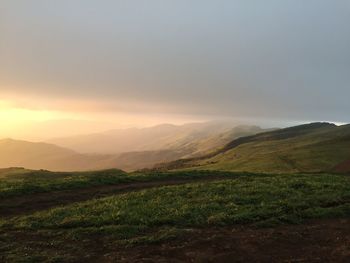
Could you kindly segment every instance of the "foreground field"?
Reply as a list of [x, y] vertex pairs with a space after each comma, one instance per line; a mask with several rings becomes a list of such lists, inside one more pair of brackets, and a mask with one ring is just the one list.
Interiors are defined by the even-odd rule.
[[119, 243], [112, 235], [101, 233], [93, 233], [83, 236], [65, 234], [61, 230], [56, 233], [47, 231], [28, 232], [20, 231], [9, 231], [2, 233], [1, 240], [0, 261], [5, 262], [127, 262], [239, 262], [343, 262], [349, 262], [350, 256], [350, 220], [346, 219], [308, 221], [304, 224], [292, 225], [285, 225], [267, 228], [258, 228], [250, 226], [231, 226], [196, 228], [189, 228], [177, 235], [160, 235], [153, 241], [126, 246]]
[[[134, 182], [135, 185], [140, 184], [140, 188], [130, 188], [125, 191], [108, 193], [106, 197], [98, 198], [89, 194], [90, 201], [78, 202], [73, 197], [71, 203], [38, 212], [28, 211], [27, 215], [19, 215], [2, 213], [0, 244], [1, 260], [5, 262], [32, 261], [74, 262], [83, 260], [97, 262], [118, 260], [128, 262], [132, 261], [165, 260], [174, 252], [178, 260], [194, 260], [205, 261], [206, 255], [203, 251], [207, 251], [212, 256], [224, 253], [223, 257], [227, 260], [250, 258], [252, 251], [260, 251], [263, 260], [268, 255], [267, 240], [272, 244], [280, 242], [289, 252], [278, 256], [276, 260], [288, 260], [294, 251], [300, 250], [303, 242], [313, 240], [327, 251], [337, 245], [339, 251], [328, 255], [341, 260], [349, 259], [349, 240], [346, 234], [349, 229], [350, 203], [350, 177], [343, 175], [272, 175], [232, 174], [220, 175], [210, 172], [188, 174], [188, 183], [182, 178], [180, 185], [164, 186], [157, 184], [148, 186], [149, 189], [141, 190], [143, 182]], [[166, 174], [142, 175], [150, 182], [156, 178], [162, 178], [162, 183], [166, 185], [167, 180], [177, 184]], [[2, 196], [2, 201], [6, 202], [14, 198], [35, 198], [43, 193]], [[303, 251], [316, 250], [308, 244]], [[329, 218], [344, 218], [336, 223]], [[116, 186], [128, 185], [124, 182], [118, 182]], [[61, 191], [56, 190], [45, 194], [56, 194]], [[340, 247], [338, 240], [342, 240], [345, 247]], [[180, 257], [181, 251], [186, 251], [187, 255]], [[327, 240], [334, 243], [325, 246]], [[276, 249], [271, 247], [269, 254]], [[301, 258], [308, 255], [299, 254]], [[133, 176], [125, 174], [126, 178]], [[211, 260], [218, 261], [219, 257]], [[278, 225], [290, 225], [283, 227]]]

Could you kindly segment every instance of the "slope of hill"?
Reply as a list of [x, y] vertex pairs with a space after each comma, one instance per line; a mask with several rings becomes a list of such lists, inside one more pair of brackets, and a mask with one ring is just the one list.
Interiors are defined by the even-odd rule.
[[9, 139], [0, 140], [0, 167], [6, 168], [7, 167], [24, 167], [30, 169], [42, 169], [66, 171], [79, 170], [86, 170], [107, 168], [111, 168], [114, 166], [105, 167], [106, 163], [106, 159], [110, 156], [86, 155], [80, 154], [68, 149], [45, 143], [37, 143], [15, 140]]
[[[124, 153], [113, 155], [91, 154], [81, 154], [68, 149], [45, 143], [37, 143], [8, 139], [0, 140], [0, 169], [0, 178], [4, 175], [15, 175], [19, 170], [7, 167], [24, 167], [28, 169], [44, 169], [54, 171], [77, 171], [94, 170], [114, 168], [118, 168], [129, 171], [145, 168], [151, 168], [155, 163], [172, 161], [182, 157], [182, 154], [170, 150], [137, 152]], [[22, 169], [22, 172], [26, 170]]]
[[346, 172], [350, 170], [344, 163], [339, 169], [339, 165], [349, 160], [350, 154], [350, 125], [337, 126], [333, 124], [325, 123], [312, 123], [310, 124], [302, 125], [270, 132], [239, 138], [229, 143], [221, 149], [210, 154], [197, 158], [184, 159], [162, 165], [158, 168], [175, 169], [181, 169], [195, 167], [198, 169], [211, 169], [233, 171], [272, 172], [276, 173], [295, 172], [306, 172], [335, 171], [337, 166], [339, 171]]
[[[155, 136], [152, 140], [144, 142], [144, 147], [154, 148], [154, 150], [150, 150], [127, 152], [115, 154], [91, 154], [79, 153], [72, 150], [47, 143], [35, 143], [8, 139], [0, 140], [0, 167], [24, 167], [30, 169], [44, 169], [56, 171], [75, 171], [117, 168], [129, 171], [145, 168], [152, 168], [155, 164], [160, 163], [173, 161], [180, 158], [198, 156], [216, 148], [221, 147], [231, 140], [243, 135], [253, 134], [262, 130], [258, 127], [252, 126], [241, 126], [231, 129], [208, 126], [204, 125], [200, 127], [191, 124], [186, 126], [189, 132], [175, 133], [171, 133], [166, 136], [160, 136], [157, 141]], [[173, 130], [173, 127], [169, 125], [155, 126], [155, 134], [165, 133], [165, 130]], [[151, 135], [150, 131], [144, 136], [140, 134], [136, 141]], [[114, 143], [111, 140], [108, 147], [113, 147]], [[162, 145], [163, 149], [157, 149], [158, 145]], [[117, 138], [116, 142], [121, 141], [124, 137], [120, 139]], [[220, 133], [216, 133], [221, 130], [226, 132]], [[118, 144], [114, 147], [118, 148]]]
[[139, 129], [135, 128], [127, 129], [113, 130], [101, 133], [53, 139], [48, 142], [83, 153], [115, 154], [118, 153], [148, 151], [171, 150], [180, 151], [191, 155], [196, 152], [201, 153], [220, 147], [234, 138], [245, 135], [255, 134], [264, 131], [260, 128], [255, 126], [240, 126], [236, 127], [232, 123], [216, 122], [208, 122], [204, 123], [191, 123], [178, 126], [169, 124], [164, 124], [152, 127]]

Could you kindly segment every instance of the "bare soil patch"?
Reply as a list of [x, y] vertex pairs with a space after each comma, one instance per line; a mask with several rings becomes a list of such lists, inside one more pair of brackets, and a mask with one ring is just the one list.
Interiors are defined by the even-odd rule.
[[[350, 262], [350, 219], [333, 219], [331, 220], [313, 220], [301, 225], [285, 225], [272, 228], [257, 228], [249, 226], [215, 227], [200, 229], [191, 229], [183, 235], [174, 239], [153, 244], [139, 245], [128, 247], [123, 246], [113, 241], [110, 236], [93, 234], [81, 240], [62, 238], [59, 234], [52, 236], [48, 236], [35, 232], [26, 232], [10, 231], [5, 234], [7, 240], [16, 241], [16, 246], [19, 251], [24, 249], [28, 257], [45, 250], [48, 255], [53, 255], [58, 251], [65, 256], [58, 262], [100, 262], [104, 263], [115, 262], [206, 262], [218, 262], [222, 263], [229, 262], [255, 262], [270, 263], [279, 262]], [[0, 261], [7, 262], [4, 258], [7, 253], [5, 248], [0, 250]], [[39, 260], [33, 262], [47, 262]]]
[[336, 220], [325, 220], [311, 221], [302, 225], [289, 225], [272, 228], [259, 229], [248, 227], [235, 227], [215, 228], [195, 230], [191, 233], [179, 239], [157, 245], [151, 245], [118, 250], [109, 255], [99, 258], [99, 262], [139, 262], [258, 262], [350, 262], [350, 219], [338, 219]]
[[335, 167], [334, 171], [336, 172], [343, 173], [350, 172], [350, 159], [348, 160], [347, 160], [341, 163]]

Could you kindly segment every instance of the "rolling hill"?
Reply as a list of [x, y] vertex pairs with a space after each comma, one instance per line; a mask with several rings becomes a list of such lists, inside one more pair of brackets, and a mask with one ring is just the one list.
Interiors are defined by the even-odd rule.
[[327, 171], [346, 172], [350, 171], [349, 161], [350, 157], [350, 125], [337, 126], [329, 123], [312, 123], [244, 137], [232, 141], [222, 148], [204, 156], [195, 158], [182, 159], [166, 164], [158, 166], [159, 169], [203, 169], [233, 171], [266, 172], [280, 173], [309, 172], [322, 172]]
[[106, 155], [86, 155], [77, 153], [69, 149], [63, 148], [52, 144], [42, 143], [37, 143], [17, 140], [9, 139], [0, 140], [0, 167], [23, 167], [31, 169], [42, 169], [67, 171], [82, 170], [101, 169], [105, 167], [112, 168], [112, 165], [107, 165], [109, 164], [105, 161], [110, 157]]
[[[192, 124], [181, 126], [164, 125], [146, 129], [146, 134], [142, 135], [142, 130], [137, 130], [137, 136], [133, 135], [130, 140], [122, 148], [118, 143], [126, 140], [127, 130], [122, 131], [124, 135], [118, 138], [113, 134], [114, 141], [107, 136], [105, 142], [110, 148], [122, 149], [128, 143], [132, 149], [131, 145], [141, 140], [145, 140], [140, 148], [145, 150], [124, 152], [115, 154], [89, 153], [80, 153], [76, 151], [49, 143], [37, 143], [8, 139], [0, 140], [0, 168], [13, 167], [24, 167], [30, 169], [44, 169], [56, 171], [72, 171], [93, 170], [114, 168], [118, 168], [129, 171], [145, 168], [152, 168], [155, 164], [160, 163], [173, 161], [182, 158], [198, 156], [205, 154], [213, 149], [221, 147], [231, 140], [245, 135], [254, 134], [263, 130], [258, 127], [252, 126], [240, 126], [230, 129], [225, 126], [218, 126], [211, 123], [210, 125], [206, 124]], [[98, 141], [89, 141], [85, 141], [88, 147], [89, 143], [98, 145]], [[131, 140], [135, 137], [135, 142]], [[158, 133], [159, 138], [155, 137]]]
[[92, 134], [59, 138], [49, 140], [48, 142], [57, 145], [83, 153], [114, 154], [129, 152], [158, 151], [161, 150], [175, 150], [190, 154], [208, 152], [227, 143], [234, 138], [247, 135], [255, 134], [264, 130], [256, 126], [237, 126], [231, 123], [221, 122], [205, 122], [203, 123], [192, 123], [181, 125], [163, 124], [146, 128], [136, 128], [112, 130], [101, 133]]
[[24, 167], [30, 169], [44, 169], [54, 171], [75, 171], [96, 170], [114, 168], [120, 168], [128, 171], [150, 167], [159, 162], [165, 162], [180, 158], [184, 155], [169, 150], [165, 150], [144, 152], [132, 152], [113, 155], [104, 154], [81, 154], [69, 149], [46, 143], [37, 143], [8, 139], [0, 140], [0, 168], [15, 167]]

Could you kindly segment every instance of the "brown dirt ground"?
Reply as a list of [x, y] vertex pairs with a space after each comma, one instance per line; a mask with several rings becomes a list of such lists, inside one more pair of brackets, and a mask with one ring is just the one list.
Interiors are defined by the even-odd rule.
[[237, 227], [215, 228], [197, 230], [180, 239], [158, 245], [138, 247], [131, 248], [112, 253], [108, 256], [99, 259], [98, 261], [112, 262], [116, 260], [119, 262], [350, 262], [350, 220], [347, 219], [339, 220], [329, 220], [313, 221], [303, 225], [290, 225], [273, 228], [263, 229], [259, 229], [248, 227]]
[[347, 160], [341, 163], [334, 168], [335, 173], [336, 172], [343, 173], [350, 172], [350, 159], [348, 160]]
[[7, 233], [7, 237], [15, 238], [31, 255], [31, 251], [65, 251], [65, 255], [70, 255], [64, 262], [97, 262], [101, 263], [118, 262], [126, 263], [133, 262], [221, 262], [264, 262], [268, 263], [283, 262], [350, 262], [350, 219], [333, 219], [325, 220], [310, 221], [302, 225], [287, 225], [271, 228], [255, 228], [251, 226], [240, 226], [199, 229], [193, 229], [180, 237], [172, 240], [150, 245], [139, 245], [127, 248], [118, 245], [109, 238], [101, 235], [91, 236], [82, 240], [68, 240], [59, 245], [52, 245], [50, 238], [41, 236], [35, 233]]

